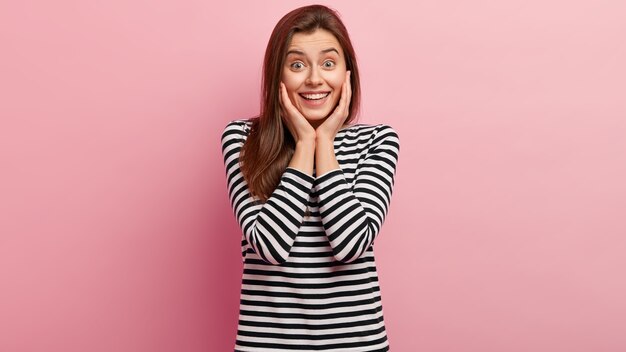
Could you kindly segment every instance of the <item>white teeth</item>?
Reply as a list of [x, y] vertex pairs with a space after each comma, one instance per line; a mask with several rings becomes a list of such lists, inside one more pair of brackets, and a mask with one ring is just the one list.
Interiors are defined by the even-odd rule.
[[329, 92], [325, 93], [321, 93], [309, 94], [299, 94], [303, 97], [308, 100], [318, 100], [326, 97], [327, 95], [328, 97]]

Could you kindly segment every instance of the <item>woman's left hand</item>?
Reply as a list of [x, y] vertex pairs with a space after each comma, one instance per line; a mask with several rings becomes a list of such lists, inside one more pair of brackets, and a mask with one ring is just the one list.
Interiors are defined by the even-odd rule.
[[349, 114], [349, 111], [352, 92], [350, 82], [351, 71], [346, 71], [346, 77], [344, 82], [342, 85], [342, 90], [340, 100], [338, 105], [329, 117], [320, 125], [316, 129], [316, 139], [324, 138], [332, 142], [334, 139], [338, 131], [340, 130]]

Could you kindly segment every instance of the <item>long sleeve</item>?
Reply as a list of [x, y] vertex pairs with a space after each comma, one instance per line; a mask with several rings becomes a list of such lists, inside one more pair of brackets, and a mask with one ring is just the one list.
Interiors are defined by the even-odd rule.
[[278, 186], [265, 203], [253, 199], [239, 166], [239, 154], [245, 140], [245, 123], [241, 120], [229, 122], [222, 134], [221, 141], [230, 203], [245, 239], [253, 250], [266, 262], [277, 265], [283, 263], [287, 260], [297, 234], [302, 224], [305, 211], [315, 178], [289, 166], [283, 174]]
[[349, 183], [341, 169], [332, 170], [318, 176], [314, 184], [314, 192], [319, 200], [319, 210], [324, 229], [331, 245], [334, 257], [339, 261], [349, 263], [361, 257], [374, 242], [382, 226], [390, 204], [399, 152], [399, 137], [394, 129], [386, 125], [379, 125], [377, 131], [372, 137], [371, 144], [366, 154], [358, 165], [353, 186]]

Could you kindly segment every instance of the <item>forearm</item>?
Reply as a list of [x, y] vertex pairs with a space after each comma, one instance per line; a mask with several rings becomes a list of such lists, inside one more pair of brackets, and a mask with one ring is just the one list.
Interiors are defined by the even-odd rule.
[[316, 138], [315, 159], [316, 175], [322, 175], [332, 170], [341, 169], [335, 155], [334, 146], [334, 139], [321, 137]]
[[293, 169], [288, 168], [283, 175], [278, 186], [264, 204], [253, 203], [247, 196], [243, 200], [247, 205], [236, 203], [235, 209], [241, 209], [237, 214], [246, 239], [256, 253], [268, 262], [274, 264], [280, 264], [286, 261], [289, 256], [291, 249], [303, 220], [305, 209], [307, 205], [310, 190], [314, 179], [310, 176]]
[[374, 215], [377, 221], [381, 220], [379, 216], [372, 214], [368, 215], [362, 203], [355, 195], [341, 170], [332, 170], [316, 179], [316, 189], [319, 199], [319, 209], [322, 222], [334, 256], [340, 262], [350, 262], [359, 258], [371, 244], [380, 227], [372, 217]]
[[310, 139], [304, 140], [297, 141], [294, 153], [290, 162], [288, 166], [298, 170], [310, 176], [312, 176], [316, 144], [315, 139]]
[[[222, 150], [226, 171], [226, 175], [229, 198], [234, 213], [245, 238], [251, 249], [265, 261], [272, 264], [281, 264], [288, 259], [291, 249], [303, 220], [314, 178], [295, 168], [287, 168], [281, 176], [279, 184], [265, 202], [260, 202], [251, 195], [250, 190], [245, 180], [240, 166], [239, 157], [241, 149], [245, 141], [242, 136], [244, 125], [240, 123], [234, 122], [228, 125], [222, 134]], [[309, 164], [313, 163], [313, 150], [310, 150]]]
[[342, 169], [325, 169], [323, 173], [319, 172], [314, 185], [314, 190], [318, 198], [320, 216], [334, 255], [337, 260], [343, 262], [351, 262], [361, 257], [373, 243], [379, 233], [389, 208], [394, 181], [395, 171], [398, 157], [399, 143], [396, 131], [387, 126], [379, 129], [371, 140], [372, 145], [368, 147], [367, 154], [358, 163], [358, 171], [356, 178], [348, 180]]

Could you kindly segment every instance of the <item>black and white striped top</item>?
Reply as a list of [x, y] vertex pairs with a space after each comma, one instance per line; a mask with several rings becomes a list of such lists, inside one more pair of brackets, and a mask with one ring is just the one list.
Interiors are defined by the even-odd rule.
[[311, 176], [288, 166], [276, 189], [265, 203], [253, 200], [239, 167], [239, 154], [250, 130], [252, 120], [234, 120], [225, 127], [221, 140], [230, 202], [242, 232], [242, 252], [244, 263], [238, 329], [234, 351], [301, 351], [366, 352], [389, 351], [373, 247], [389, 208], [399, 151], [399, 139], [395, 130], [387, 125], [352, 125], [338, 132], [334, 141], [335, 154], [341, 168]]

